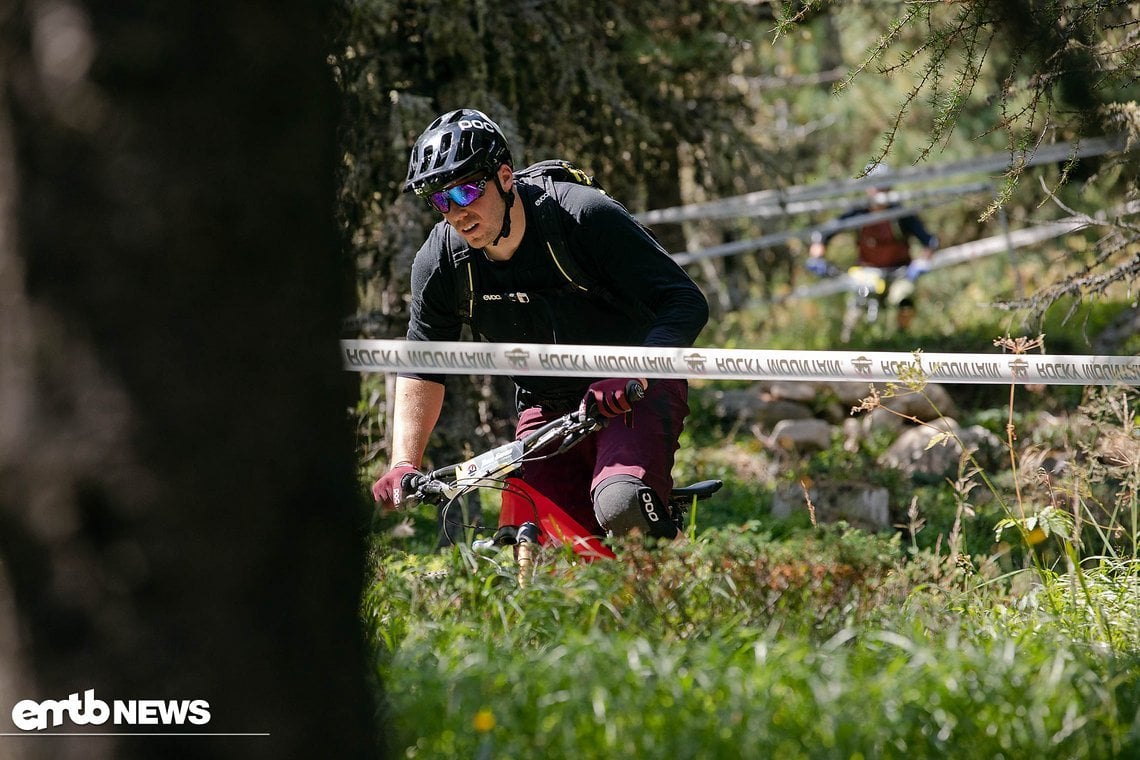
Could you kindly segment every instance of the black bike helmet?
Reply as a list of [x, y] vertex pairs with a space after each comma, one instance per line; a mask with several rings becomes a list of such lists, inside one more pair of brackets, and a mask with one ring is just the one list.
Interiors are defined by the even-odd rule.
[[511, 163], [510, 154], [505, 136], [497, 124], [480, 111], [472, 109], [460, 109], [443, 114], [435, 119], [420, 136], [412, 148], [404, 191], [412, 191], [422, 195], [442, 188], [455, 180], [485, 172], [492, 175], [502, 163]]

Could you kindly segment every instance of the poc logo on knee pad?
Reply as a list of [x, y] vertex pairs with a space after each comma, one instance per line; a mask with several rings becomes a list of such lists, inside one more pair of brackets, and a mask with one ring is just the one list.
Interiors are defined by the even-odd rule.
[[640, 508], [651, 535], [666, 538], [674, 538], [677, 534], [678, 528], [667, 512], [665, 507], [652, 489], [648, 487], [643, 487], [638, 489], [637, 497]]
[[660, 522], [661, 518], [657, 508], [657, 500], [654, 492], [649, 488], [639, 489], [638, 496], [641, 504], [642, 510], [647, 520], [652, 523]]
[[617, 535], [624, 535], [634, 530], [659, 537], [672, 538], [677, 534], [677, 528], [671, 519], [666, 508], [654, 491], [638, 478], [623, 473], [608, 478], [600, 483], [593, 492], [595, 514], [601, 527]]

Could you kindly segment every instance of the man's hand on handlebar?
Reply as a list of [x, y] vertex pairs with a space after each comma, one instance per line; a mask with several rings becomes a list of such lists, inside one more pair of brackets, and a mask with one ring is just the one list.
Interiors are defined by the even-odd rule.
[[404, 496], [402, 483], [405, 476], [409, 474], [419, 474], [419, 470], [408, 462], [398, 462], [383, 476], [372, 485], [372, 494], [375, 501], [385, 510], [398, 510], [404, 506]]
[[604, 417], [614, 417], [630, 413], [633, 409], [632, 404], [644, 397], [648, 384], [646, 379], [612, 378], [598, 381], [590, 385], [583, 400], [581, 409], [585, 414], [595, 409]]
[[926, 258], [920, 258], [911, 261], [907, 268], [906, 273], [907, 279], [913, 282], [931, 270], [932, 266], [930, 259]]

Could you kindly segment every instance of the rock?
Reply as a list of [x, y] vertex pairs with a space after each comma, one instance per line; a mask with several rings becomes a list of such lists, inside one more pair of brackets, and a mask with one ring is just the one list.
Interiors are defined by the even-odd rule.
[[1100, 432], [1097, 425], [1086, 415], [1077, 413], [1059, 416], [1043, 411], [1038, 414], [1034, 426], [1033, 441], [1060, 448], [1069, 448], [1075, 441], [1091, 444], [1099, 438]]
[[812, 418], [808, 419], [786, 419], [776, 423], [768, 440], [770, 444], [781, 449], [803, 453], [809, 451], [826, 449], [830, 445], [832, 426], [823, 420]]
[[[940, 477], [952, 477], [957, 475], [962, 448], [954, 436], [961, 436], [962, 430], [958, 422], [950, 418], [943, 418], [924, 425], [912, 427], [904, 431], [880, 458], [880, 464], [898, 469], [912, 476], [917, 474]], [[931, 444], [939, 436], [939, 442]], [[952, 435], [945, 436], [946, 431]]]
[[978, 425], [973, 425], [961, 431], [960, 436], [967, 449], [974, 451], [975, 458], [983, 469], [990, 470], [1000, 467], [1006, 450], [1001, 439], [985, 427]]
[[817, 383], [804, 381], [800, 382], [776, 381], [767, 386], [767, 395], [774, 400], [785, 400], [806, 403], [814, 402], [821, 394], [821, 386]]
[[[816, 522], [836, 522], [843, 520], [855, 526], [872, 530], [890, 528], [889, 492], [887, 488], [859, 481], [813, 482], [808, 488], [808, 497], [813, 505]], [[796, 512], [808, 510], [803, 489], [799, 484], [784, 483], [778, 486], [774, 495], [772, 510], [774, 516], [785, 518]]]
[[950, 417], [955, 417], [958, 413], [956, 406], [943, 386], [931, 383], [926, 385], [922, 393], [912, 392], [903, 388], [899, 390], [900, 395], [882, 400], [882, 405], [887, 408], [927, 423], [941, 416]]
[[861, 441], [865, 438], [863, 428], [860, 420], [853, 418], [847, 418], [842, 424], [844, 439], [843, 447], [845, 451], [852, 452], [858, 451]]
[[863, 399], [870, 395], [870, 384], [866, 382], [843, 382], [837, 381], [826, 384], [827, 389], [837, 398], [839, 402], [850, 408], [859, 405]]
[[764, 427], [770, 427], [784, 419], [806, 419], [814, 416], [810, 407], [793, 401], [766, 399], [755, 389], [730, 389], [713, 392], [715, 414], [727, 424], [759, 424]]
[[863, 414], [859, 418], [864, 436], [869, 436], [874, 433], [883, 430], [897, 434], [910, 424], [902, 417], [886, 409], [879, 408]]

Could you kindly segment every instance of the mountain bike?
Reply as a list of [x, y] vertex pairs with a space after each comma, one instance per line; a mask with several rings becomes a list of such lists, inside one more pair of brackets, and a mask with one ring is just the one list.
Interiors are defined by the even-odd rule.
[[[527, 462], [550, 458], [567, 451], [610, 422], [594, 409], [578, 409], [556, 418], [519, 439], [481, 453], [470, 459], [423, 473], [408, 473], [402, 480], [401, 489], [414, 501], [439, 505], [445, 510], [476, 489], [493, 489], [501, 492], [501, 507], [498, 526], [493, 536], [474, 540], [472, 548], [478, 551], [495, 550], [507, 546], [515, 546], [520, 582], [524, 584], [532, 569], [537, 548], [544, 545], [569, 547], [580, 560], [614, 559], [616, 555], [604, 542], [605, 536], [599, 535], [583, 525], [552, 500], [532, 488], [522, 479], [511, 475]], [[673, 489], [666, 505], [669, 519], [682, 531], [689, 510], [696, 501], [707, 499], [723, 486], [721, 480], [706, 480]], [[632, 381], [626, 392], [632, 400], [643, 392], [639, 383]], [[484, 526], [466, 526], [479, 530]]]
[[[901, 310], [909, 310], [913, 314], [912, 296], [914, 291], [913, 283], [906, 279], [907, 266], [877, 267], [865, 265], [855, 265], [848, 268], [845, 272], [834, 266], [830, 266], [825, 276], [841, 278], [848, 296], [841, 327], [840, 340], [845, 344], [849, 342], [855, 329], [860, 323], [870, 325], [876, 323], [885, 308], [893, 306]], [[909, 322], [899, 315], [900, 327], [905, 328], [904, 321]]]

